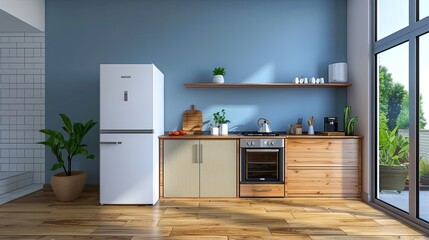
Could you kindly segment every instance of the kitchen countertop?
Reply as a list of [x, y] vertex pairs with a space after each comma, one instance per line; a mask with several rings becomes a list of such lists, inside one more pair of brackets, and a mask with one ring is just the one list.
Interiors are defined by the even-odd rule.
[[159, 139], [167, 139], [171, 140], [172, 139], [230, 139], [253, 138], [270, 138], [291, 139], [345, 139], [361, 139], [364, 137], [362, 136], [336, 136], [316, 135], [305, 135], [307, 134], [299, 135], [291, 135], [269, 136], [245, 136], [241, 135], [238, 133], [231, 133], [228, 135], [224, 135], [216, 136], [208, 134], [196, 135], [185, 135], [173, 136], [163, 135], [159, 136]]
[[237, 134], [232, 134], [219, 136], [209, 135], [211, 134], [192, 135], [187, 134], [185, 135], [174, 136], [162, 135], [158, 137], [161, 139], [170, 139], [168, 140], [175, 139], [238, 139], [242, 137], [244, 137]]

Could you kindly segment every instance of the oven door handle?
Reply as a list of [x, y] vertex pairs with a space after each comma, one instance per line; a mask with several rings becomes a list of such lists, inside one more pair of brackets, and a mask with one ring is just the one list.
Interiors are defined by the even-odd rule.
[[246, 149], [246, 152], [279, 152], [279, 149]]

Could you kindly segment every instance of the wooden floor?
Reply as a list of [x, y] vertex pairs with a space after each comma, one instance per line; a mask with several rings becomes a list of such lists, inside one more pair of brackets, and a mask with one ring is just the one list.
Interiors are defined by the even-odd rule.
[[411, 228], [357, 200], [329, 199], [229, 199], [210, 200], [208, 199], [162, 200], [155, 206], [99, 206], [98, 201], [99, 197], [98, 193], [85, 193], [75, 202], [65, 203], [56, 201], [52, 192], [45, 192], [41, 191], [0, 206], [0, 239], [131, 239], [135, 240], [140, 239], [231, 239], [339, 239], [429, 239], [419, 232]]

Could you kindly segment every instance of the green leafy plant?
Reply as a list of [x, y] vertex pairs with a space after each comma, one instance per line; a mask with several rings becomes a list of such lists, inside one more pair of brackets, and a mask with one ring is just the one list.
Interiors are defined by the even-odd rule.
[[224, 109], [222, 109], [221, 112], [217, 112], [213, 114], [214, 121], [216, 125], [224, 124], [229, 123], [231, 122], [225, 118], [227, 117], [225, 115], [226, 113]]
[[379, 164], [387, 166], [395, 166], [404, 165], [408, 164], [409, 142], [409, 138], [398, 134], [397, 133], [398, 125], [392, 131], [385, 129], [384, 131], [380, 131], [379, 135]]
[[427, 176], [429, 176], [429, 160], [424, 158], [420, 158], [419, 163], [419, 171], [420, 175]]
[[213, 73], [213, 75], [220, 75], [224, 76], [226, 73], [225, 68], [214, 68]]
[[357, 116], [350, 117], [351, 111], [351, 106], [346, 106], [344, 109], [344, 129], [345, 135], [349, 136], [353, 136], [354, 135], [355, 123], [357, 122], [358, 118]]
[[[38, 144], [42, 144], [50, 148], [51, 152], [53, 153], [56, 158], [57, 162], [53, 165], [51, 169], [52, 171], [57, 169], [62, 168], [67, 176], [71, 176], [72, 162], [73, 158], [78, 155], [82, 155], [86, 157], [86, 159], [93, 159], [95, 154], [90, 154], [87, 149], [86, 150], [87, 145], [82, 143], [85, 135], [98, 123], [92, 120], [87, 121], [85, 124], [77, 122], [76, 123], [72, 123], [69, 117], [61, 112], [60, 116], [62, 120], [63, 124], [62, 129], [66, 132], [66, 137], [62, 132], [54, 130], [48, 129], [43, 129], [39, 131], [45, 134], [50, 137], [46, 141], [38, 142]], [[67, 158], [67, 164], [65, 164], [63, 157], [63, 151], [65, 151]]]

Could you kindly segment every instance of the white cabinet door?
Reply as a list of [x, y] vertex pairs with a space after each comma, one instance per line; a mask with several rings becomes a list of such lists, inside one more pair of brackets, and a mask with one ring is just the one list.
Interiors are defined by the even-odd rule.
[[199, 140], [164, 140], [164, 197], [199, 197]]
[[137, 130], [144, 129], [153, 129], [154, 98], [153, 79], [153, 73], [154, 69], [152, 64], [100, 64], [100, 129], [107, 130], [133, 129]]
[[152, 152], [153, 138], [152, 134], [102, 134], [100, 137], [100, 204], [154, 204], [153, 193], [154, 189], [153, 172], [153, 168], [154, 160]]
[[236, 140], [200, 140], [201, 147], [200, 172], [200, 197], [236, 197], [236, 160]]

